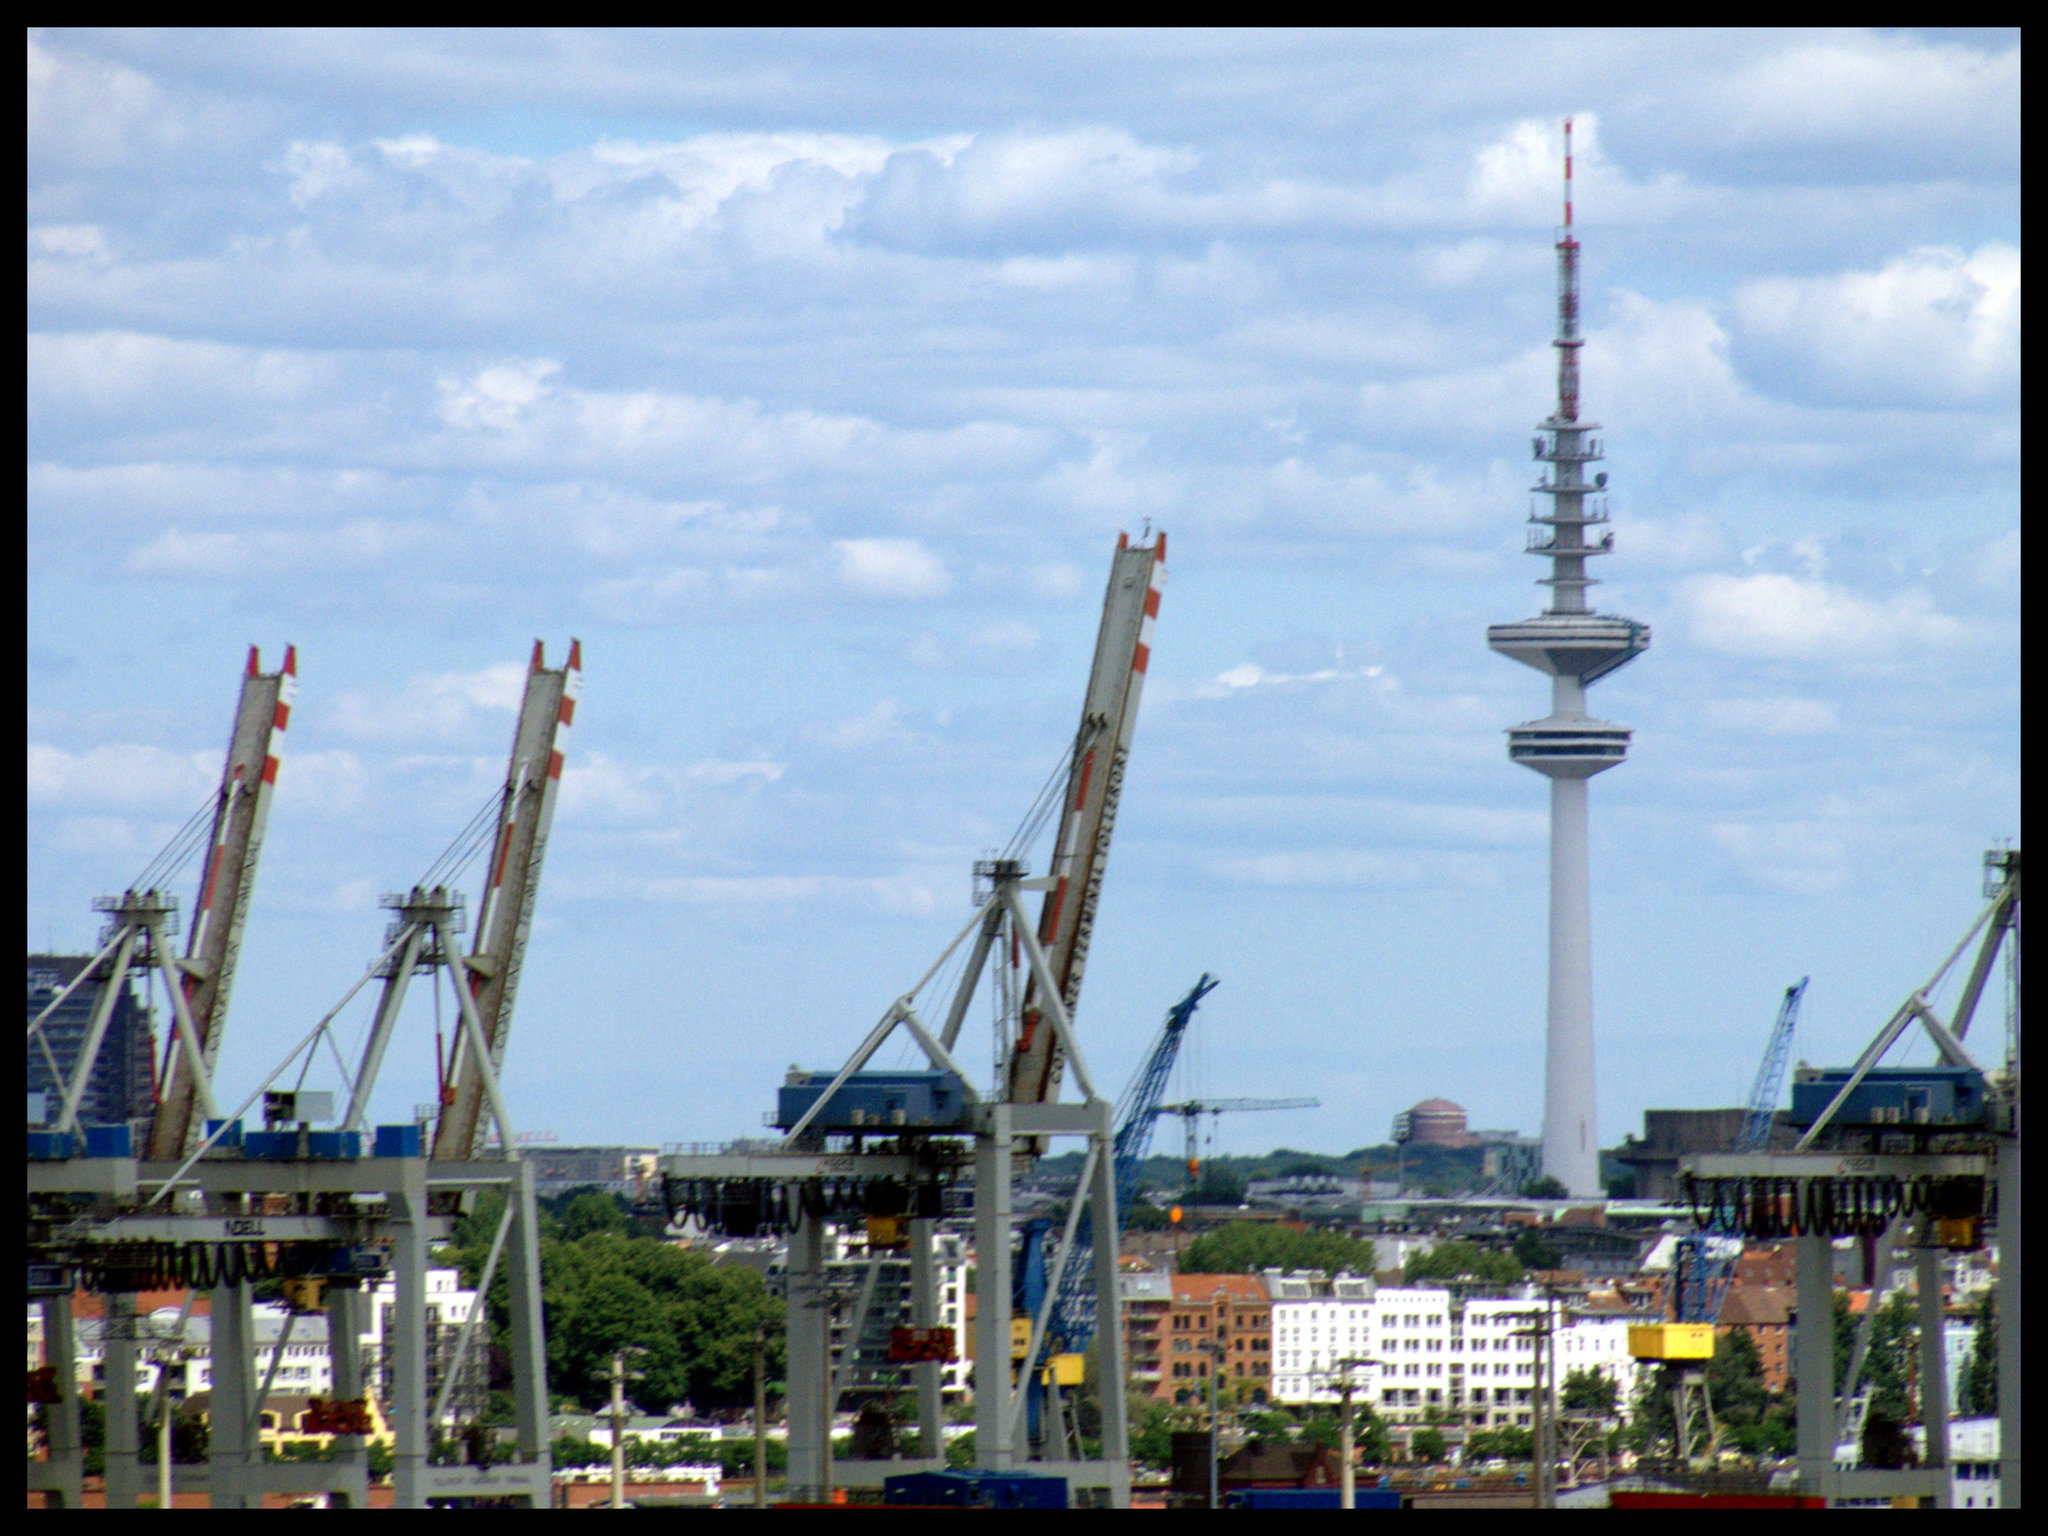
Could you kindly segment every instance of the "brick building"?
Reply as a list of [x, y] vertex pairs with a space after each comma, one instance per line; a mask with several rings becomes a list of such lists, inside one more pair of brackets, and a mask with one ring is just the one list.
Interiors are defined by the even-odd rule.
[[[1270, 1395], [1272, 1367], [1271, 1304], [1262, 1280], [1256, 1275], [1174, 1275], [1162, 1359], [1164, 1368], [1160, 1398], [1171, 1402], [1194, 1402], [1207, 1400], [1212, 1361], [1220, 1368], [1219, 1393], [1227, 1400], [1264, 1403]], [[1220, 1346], [1220, 1355], [1208, 1348]]]

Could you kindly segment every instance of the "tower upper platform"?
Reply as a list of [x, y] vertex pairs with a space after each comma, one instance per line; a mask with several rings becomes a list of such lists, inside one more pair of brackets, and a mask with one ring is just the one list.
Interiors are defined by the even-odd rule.
[[1584, 686], [1621, 667], [1650, 646], [1650, 626], [1639, 621], [1612, 615], [1548, 612], [1524, 620], [1488, 626], [1488, 645], [1497, 652], [1550, 675], [1575, 678]]

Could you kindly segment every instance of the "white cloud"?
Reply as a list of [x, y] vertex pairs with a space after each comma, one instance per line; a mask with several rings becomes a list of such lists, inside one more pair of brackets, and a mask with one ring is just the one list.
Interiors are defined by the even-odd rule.
[[1320, 683], [1358, 679], [1379, 679], [1384, 669], [1376, 664], [1360, 669], [1325, 668], [1301, 673], [1273, 673], [1254, 662], [1244, 662], [1217, 675], [1209, 682], [1192, 690], [1196, 697], [1223, 698], [1246, 690], [1264, 687]]
[[1807, 388], [1822, 389], [1829, 398], [1871, 403], [1961, 404], [2012, 394], [2020, 382], [2021, 256], [2016, 246], [1991, 241], [1970, 252], [1949, 248], [1922, 248], [1894, 258], [1880, 269], [1813, 278], [1769, 278], [1739, 287], [1732, 300], [1746, 355], [1787, 371]]
[[644, 899], [703, 907], [764, 909], [829, 906], [868, 915], [924, 917], [938, 909], [938, 899], [932, 887], [921, 879], [902, 877], [868, 879], [798, 873], [794, 875], [699, 876], [656, 879], [643, 883]]
[[865, 595], [916, 600], [945, 596], [952, 584], [942, 560], [918, 540], [901, 538], [861, 538], [834, 541], [839, 579], [846, 588]]
[[1840, 889], [1846, 878], [1847, 864], [1843, 825], [1806, 820], [1769, 823], [1735, 822], [1715, 823], [1710, 830], [1714, 843], [1739, 864], [1747, 877], [1765, 888], [1801, 896], [1825, 895]]
[[80, 806], [136, 810], [146, 809], [191, 810], [217, 789], [221, 772], [220, 757], [204, 752], [174, 752], [143, 743], [107, 743], [76, 752], [45, 743], [30, 742], [26, 750], [28, 804], [37, 807]]
[[1215, 874], [1232, 883], [1282, 888], [1339, 888], [1406, 889], [1497, 884], [1499, 875], [1492, 861], [1484, 855], [1441, 851], [1396, 853], [1355, 849], [1317, 849], [1215, 859]]
[[1982, 125], [2011, 125], [2011, 152], [2017, 165], [2021, 54], [2017, 41], [2007, 49], [1992, 51], [1901, 36], [1860, 33], [1797, 41], [1753, 61], [1716, 83], [1713, 100], [1720, 129], [1732, 142], [1782, 145], [1823, 142], [1854, 144], [1927, 138], [1944, 145], [1959, 131], [1967, 135]]
[[1713, 729], [1746, 734], [1781, 736], [1805, 736], [1829, 734], [1841, 728], [1836, 708], [1829, 701], [1805, 698], [1708, 699], [1699, 707], [1700, 722]]
[[1875, 601], [1839, 586], [1780, 573], [1763, 572], [1745, 576], [1714, 574], [1691, 578], [1680, 589], [1693, 638], [1704, 647], [1731, 654], [1772, 658], [1818, 658], [1847, 661], [1885, 656], [1902, 648], [1951, 645], [1963, 639], [1965, 628], [1958, 620], [1935, 611], [1926, 594], [1909, 590]]
[[456, 429], [507, 432], [521, 424], [549, 389], [548, 381], [561, 370], [561, 363], [545, 359], [515, 360], [485, 367], [466, 378], [444, 378], [441, 382], [440, 419]]
[[387, 741], [454, 740], [471, 732], [481, 714], [516, 711], [523, 696], [528, 667], [518, 663], [504, 663], [469, 672], [455, 672], [417, 677], [398, 690], [384, 692], [344, 691], [327, 706], [332, 729], [350, 739]]
[[86, 224], [32, 226], [28, 231], [27, 243], [31, 259], [38, 257], [69, 261], [81, 261], [102, 265], [112, 261], [113, 255], [105, 230], [98, 225]]

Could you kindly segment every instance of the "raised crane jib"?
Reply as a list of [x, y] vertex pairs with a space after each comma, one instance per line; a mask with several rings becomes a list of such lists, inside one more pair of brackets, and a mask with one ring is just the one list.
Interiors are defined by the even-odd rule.
[[[530, 931], [549, 830], [557, 801], [567, 742], [581, 690], [581, 642], [572, 640], [565, 667], [547, 669], [540, 641], [535, 643], [509, 762], [498, 826], [473, 929], [474, 948], [461, 967], [455, 982], [472, 990], [494, 1072], [502, 1070], [525, 945]], [[485, 1083], [464, 1039], [443, 1089], [443, 1104], [434, 1139], [434, 1157], [447, 1160], [469, 1160], [481, 1150]]]
[[[257, 647], [250, 647], [188, 935], [186, 953], [178, 968], [208, 1077], [218, 1058], [232, 981], [297, 682], [295, 648], [288, 646], [279, 671], [262, 672]], [[181, 1043], [172, 1049], [149, 1132], [147, 1157], [157, 1161], [178, 1161], [195, 1145], [200, 1128], [193, 1119], [197, 1088]]]
[[[1162, 531], [1151, 544], [1132, 545], [1121, 535], [1114, 556], [1086, 697], [1058, 825], [1037, 934], [1071, 1021], [1079, 994], [1164, 582], [1166, 538]], [[1058, 1097], [1063, 1065], [1054, 1030], [1044, 1015], [1035, 975], [1027, 987], [1009, 1063], [1008, 1098], [1014, 1102], [1050, 1102]]]

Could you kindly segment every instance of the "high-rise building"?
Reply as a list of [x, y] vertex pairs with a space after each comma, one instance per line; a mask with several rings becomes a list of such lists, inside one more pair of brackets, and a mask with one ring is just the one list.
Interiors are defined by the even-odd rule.
[[[133, 973], [114, 1000], [103, 1041], [78, 1108], [81, 1124], [117, 1124], [145, 1118], [153, 1112], [153, 1015]], [[76, 989], [27, 1043], [26, 1091], [44, 1094], [47, 1116], [55, 1118], [84, 1041], [89, 1021], [107, 983], [95, 979]], [[89, 955], [41, 955], [27, 955], [27, 1019], [32, 1021], [94, 958]]]
[[1527, 550], [1549, 561], [1550, 606], [1534, 618], [1488, 628], [1491, 648], [1552, 677], [1551, 714], [1510, 728], [1510, 759], [1548, 777], [1551, 785], [1550, 932], [1543, 1169], [1573, 1196], [1600, 1195], [1592, 1018], [1588, 852], [1588, 779], [1622, 762], [1632, 734], [1628, 728], [1586, 714], [1585, 690], [1647, 649], [1651, 638], [1647, 624], [1592, 610], [1587, 601], [1589, 559], [1612, 551], [1603, 471], [1588, 478], [1586, 468], [1603, 457], [1598, 423], [1580, 418], [1579, 405], [1580, 319], [1577, 242], [1572, 224], [1571, 122], [1565, 121], [1565, 217], [1556, 247], [1558, 255], [1558, 400], [1553, 414], [1538, 424], [1532, 456], [1548, 468], [1531, 489], [1543, 500], [1531, 511]]

